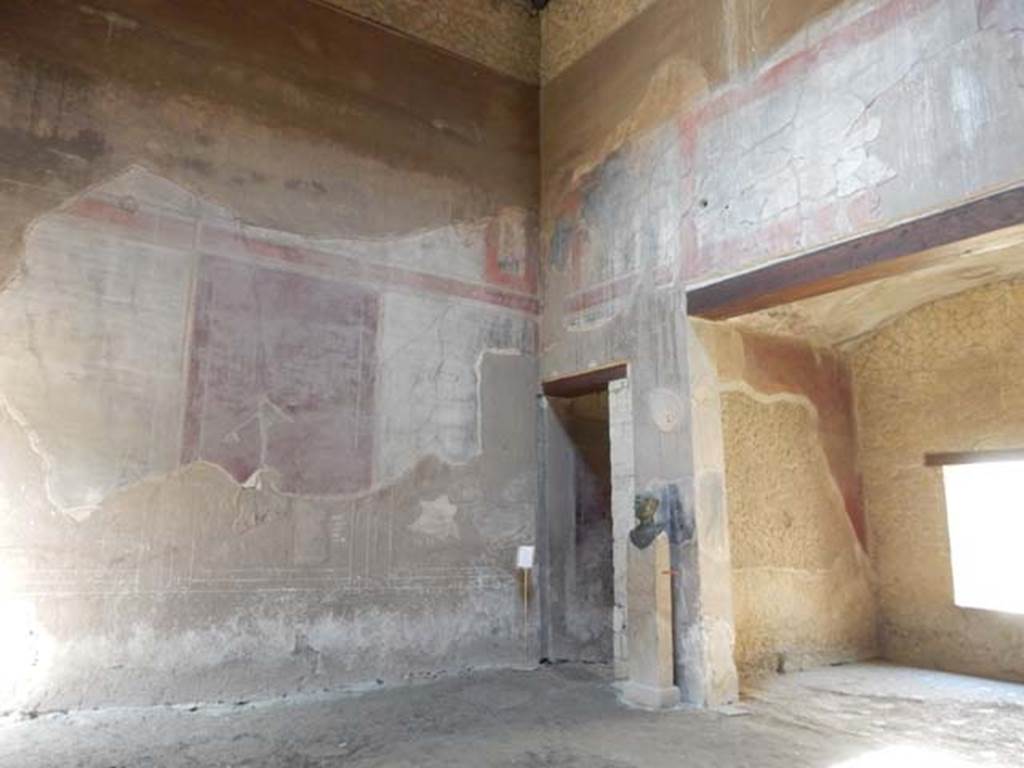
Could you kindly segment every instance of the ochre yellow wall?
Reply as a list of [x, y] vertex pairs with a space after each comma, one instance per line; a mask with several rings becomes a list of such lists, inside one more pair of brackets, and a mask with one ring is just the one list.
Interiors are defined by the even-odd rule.
[[879, 579], [880, 637], [883, 656], [896, 662], [1024, 681], [1024, 617], [955, 607], [941, 469], [924, 467], [923, 458], [926, 452], [1022, 447], [1024, 437], [1024, 281], [988, 286], [920, 307], [860, 343], [848, 353], [854, 385], [864, 497], [871, 536], [870, 545]]
[[875, 656], [875, 607], [870, 564], [857, 536], [857, 528], [862, 527], [856, 470], [855, 442], [846, 368], [837, 354], [795, 340], [739, 331], [726, 325], [699, 323], [699, 332], [719, 368], [736, 641], [735, 657], [740, 676], [746, 683], [765, 673]]

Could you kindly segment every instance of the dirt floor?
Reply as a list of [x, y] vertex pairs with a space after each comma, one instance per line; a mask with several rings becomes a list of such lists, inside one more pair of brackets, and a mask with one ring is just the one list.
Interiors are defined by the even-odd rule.
[[878, 664], [826, 668], [778, 677], [746, 696], [742, 704], [717, 711], [680, 710], [653, 714], [621, 705], [603, 667], [559, 666], [525, 672], [507, 671], [478, 673], [417, 686], [346, 696], [328, 696], [215, 706], [113, 709], [0, 720], [0, 764], [5, 768], [133, 768], [137, 766], [326, 768], [336, 766], [499, 766], [503, 767], [568, 766], [587, 768], [714, 766], [881, 768], [927, 765], [931, 768], [1024, 764], [1024, 686]]

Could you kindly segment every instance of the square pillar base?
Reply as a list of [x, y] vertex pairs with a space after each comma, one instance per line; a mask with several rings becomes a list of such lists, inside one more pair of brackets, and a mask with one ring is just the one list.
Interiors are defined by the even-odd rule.
[[674, 686], [663, 688], [657, 688], [629, 681], [622, 684], [622, 692], [624, 700], [629, 703], [641, 707], [651, 709], [663, 709], [672, 708], [679, 705], [681, 699], [679, 689]]

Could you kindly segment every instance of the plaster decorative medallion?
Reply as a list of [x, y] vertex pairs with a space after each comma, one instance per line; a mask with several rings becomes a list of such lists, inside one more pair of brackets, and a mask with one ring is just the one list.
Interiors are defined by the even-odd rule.
[[685, 417], [685, 405], [683, 400], [675, 391], [659, 388], [652, 391], [648, 397], [648, 405], [651, 417], [658, 429], [663, 432], [672, 432], [680, 429]]

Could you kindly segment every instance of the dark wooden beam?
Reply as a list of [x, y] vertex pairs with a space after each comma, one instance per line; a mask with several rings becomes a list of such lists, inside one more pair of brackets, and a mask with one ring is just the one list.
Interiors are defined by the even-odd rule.
[[627, 363], [616, 363], [577, 374], [561, 377], [543, 382], [542, 387], [543, 395], [551, 397], [574, 397], [600, 391], [606, 388], [609, 382], [627, 377]]
[[929, 453], [925, 455], [925, 465], [931, 467], [1005, 461], [1024, 461], [1024, 449], [1008, 449], [1004, 450], [987, 450], [963, 452]]
[[687, 310], [689, 314], [710, 319], [725, 319], [929, 266], [956, 252], [955, 246], [963, 241], [1003, 232], [1003, 239], [1019, 238], [1024, 232], [1010, 229], [1024, 227], [1024, 185], [963, 203], [956, 207], [837, 244], [688, 291]]

